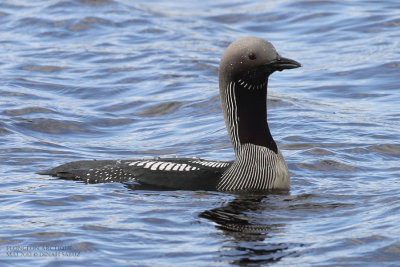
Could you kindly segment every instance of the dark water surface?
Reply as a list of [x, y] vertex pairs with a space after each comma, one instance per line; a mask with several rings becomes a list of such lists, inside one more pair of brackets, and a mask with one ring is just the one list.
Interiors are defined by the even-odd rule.
[[[380, 1], [321, 1], [301, 0], [271, 1], [173, 1], [83, 0], [5, 0], [0, 2], [0, 160], [1, 164], [0, 205], [0, 265], [5, 266], [210, 266], [316, 266], [400, 266], [400, 2], [396, 0]], [[150, 191], [138, 189], [134, 183], [126, 185], [117, 183], [89, 185], [37, 175], [38, 171], [69, 161], [83, 159], [119, 159], [159, 156], [198, 157], [221, 160], [233, 159], [234, 155], [225, 127], [219, 101], [217, 72], [220, 56], [230, 41], [252, 34], [270, 40], [281, 54], [301, 62], [304, 68], [273, 74], [270, 80], [268, 105], [270, 128], [288, 163], [292, 179], [290, 192], [285, 194], [239, 195], [214, 192]]]

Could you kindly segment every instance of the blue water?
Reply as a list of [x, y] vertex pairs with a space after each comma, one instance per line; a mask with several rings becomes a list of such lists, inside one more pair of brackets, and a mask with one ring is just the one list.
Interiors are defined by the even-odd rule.
[[[0, 264], [7, 266], [229, 266], [400, 266], [400, 196], [400, 5], [397, 0], [379, 1], [316, 1], [306, 0], [266, 1], [139, 1], [117, 0], [6, 0], [0, 2], [0, 193]], [[240, 195], [215, 192], [167, 191], [138, 190], [134, 184], [113, 183], [89, 185], [37, 175], [39, 171], [70, 161], [82, 159], [121, 159], [159, 156], [198, 157], [220, 160], [233, 159], [234, 155], [224, 124], [218, 93], [218, 64], [222, 53], [230, 42], [247, 35], [262, 37], [272, 42], [282, 56], [293, 58], [303, 64], [303, 68], [272, 74], [269, 85], [268, 114], [270, 128], [287, 161], [291, 174], [291, 191], [286, 194]]]

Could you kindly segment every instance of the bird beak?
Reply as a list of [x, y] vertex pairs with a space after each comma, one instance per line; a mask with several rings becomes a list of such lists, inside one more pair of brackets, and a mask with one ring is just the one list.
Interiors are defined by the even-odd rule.
[[270, 66], [279, 71], [281, 71], [285, 69], [292, 69], [297, 68], [302, 66], [300, 63], [294, 60], [288, 58], [280, 57], [279, 58], [267, 64]]

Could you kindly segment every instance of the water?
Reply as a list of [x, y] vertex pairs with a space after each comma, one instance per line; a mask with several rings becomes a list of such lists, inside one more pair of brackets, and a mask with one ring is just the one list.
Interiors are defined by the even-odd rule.
[[[400, 261], [400, 174], [400, 87], [400, 4], [396, 1], [310, 1], [306, 0], [278, 1], [190, 1], [66, 0], [37, 1], [9, 0], [0, 3], [0, 122], [1, 200], [0, 261], [2, 266], [64, 266], [68, 265], [91, 266], [266, 266], [400, 266]], [[263, 37], [271, 41], [282, 55], [300, 61], [304, 68], [273, 74], [270, 80], [268, 107], [270, 128], [288, 163], [292, 179], [290, 192], [286, 194], [238, 195], [214, 192], [164, 191], [139, 190], [134, 183], [125, 185], [117, 183], [89, 185], [37, 175], [38, 171], [73, 160], [139, 158], [159, 155], [229, 160], [234, 156], [226, 131], [219, 101], [217, 72], [220, 55], [231, 41], [249, 35]]]

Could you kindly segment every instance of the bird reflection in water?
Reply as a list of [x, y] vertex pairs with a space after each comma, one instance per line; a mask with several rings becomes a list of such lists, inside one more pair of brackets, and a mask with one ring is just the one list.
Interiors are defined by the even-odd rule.
[[215, 223], [215, 227], [223, 232], [225, 237], [223, 241], [223, 245], [220, 250], [221, 254], [221, 260], [227, 260], [232, 264], [242, 265], [255, 264], [264, 264], [276, 262], [287, 256], [296, 256], [297, 253], [294, 248], [300, 245], [274, 242], [268, 242], [269, 238], [273, 237], [274, 233], [285, 232], [285, 224], [279, 222], [279, 218], [268, 218], [268, 196], [264, 195], [236, 195], [235, 199], [224, 206], [205, 211], [199, 214], [199, 217], [207, 219]]

